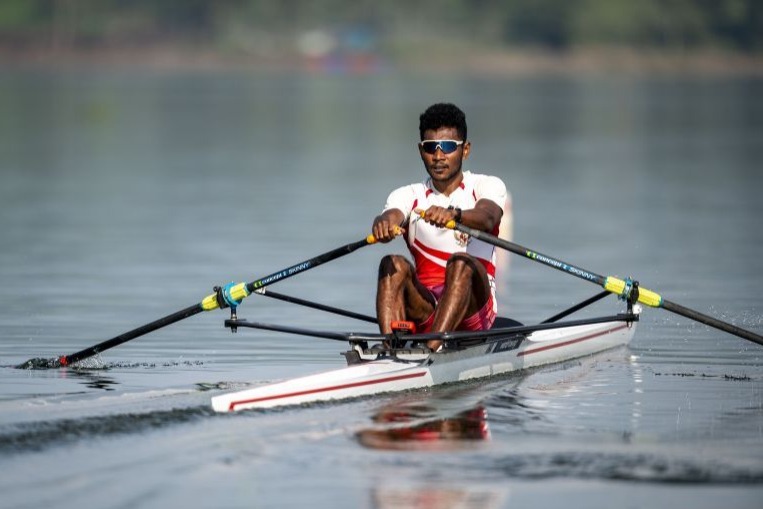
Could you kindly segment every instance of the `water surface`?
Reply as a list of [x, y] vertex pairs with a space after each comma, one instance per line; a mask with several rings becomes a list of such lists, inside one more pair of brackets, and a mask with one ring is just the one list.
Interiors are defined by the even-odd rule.
[[[434, 76], [343, 76], [18, 69], [0, 73], [0, 416], [0, 483], [5, 507], [79, 506], [84, 499], [105, 507], [508, 507], [527, 506], [612, 507], [612, 500], [627, 500], [631, 507], [759, 507], [763, 496], [763, 347], [658, 310], [646, 310], [632, 346], [548, 369], [415, 393], [299, 408], [215, 416], [208, 399], [219, 392], [341, 366], [339, 343], [260, 332], [224, 330], [224, 311], [201, 314], [103, 353], [95, 369], [19, 370], [11, 367], [30, 358], [71, 353], [200, 301], [215, 285], [258, 278], [364, 236], [392, 187], [424, 178], [415, 147], [418, 114], [434, 100], [453, 100], [467, 112], [473, 148], [469, 169], [501, 175], [513, 194], [514, 239], [523, 245], [604, 275], [631, 276], [674, 301], [758, 332], [763, 331], [762, 248], [763, 84], [758, 78], [559, 76], [489, 79]], [[375, 266], [383, 253], [403, 250], [403, 245], [373, 246], [276, 285], [277, 291], [368, 314], [373, 312]], [[501, 313], [531, 324], [597, 292], [596, 287], [523, 259], [511, 258], [499, 289]], [[298, 326], [345, 330], [369, 330], [368, 325], [252, 295], [238, 311], [242, 317]], [[613, 297], [586, 314], [609, 314], [622, 308]], [[388, 415], [407, 415], [406, 421], [389, 424]]]

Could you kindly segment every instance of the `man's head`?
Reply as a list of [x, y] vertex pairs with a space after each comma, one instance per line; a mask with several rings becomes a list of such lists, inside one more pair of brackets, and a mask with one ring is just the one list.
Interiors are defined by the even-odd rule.
[[426, 111], [420, 115], [419, 122], [420, 139], [425, 140], [425, 131], [430, 130], [435, 131], [442, 127], [450, 127], [455, 128], [461, 141], [466, 141], [467, 137], [467, 126], [464, 112], [452, 103], [436, 103], [426, 109]]
[[462, 162], [468, 158], [471, 149], [470, 142], [466, 141], [467, 130], [465, 116], [459, 108], [449, 103], [440, 103], [430, 106], [420, 117], [420, 137], [419, 150], [422, 161], [436, 188], [442, 192], [448, 192], [462, 181]]

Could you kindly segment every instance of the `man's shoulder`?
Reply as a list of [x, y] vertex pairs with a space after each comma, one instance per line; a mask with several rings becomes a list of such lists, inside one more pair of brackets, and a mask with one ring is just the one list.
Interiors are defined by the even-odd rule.
[[489, 189], [497, 191], [507, 189], [505, 182], [498, 176], [479, 173], [464, 172], [464, 184], [474, 189]]
[[418, 201], [422, 200], [426, 195], [426, 187], [424, 183], [412, 183], [393, 189], [388, 196], [385, 209], [396, 208], [405, 211], [409, 210]]
[[477, 173], [470, 171], [464, 171], [464, 181], [471, 182], [475, 183], [492, 180], [503, 182], [501, 178], [497, 176], [481, 173]]
[[417, 182], [404, 185], [394, 189], [391, 193], [417, 193], [425, 191], [427, 188], [427, 181], [423, 181], [421, 182]]

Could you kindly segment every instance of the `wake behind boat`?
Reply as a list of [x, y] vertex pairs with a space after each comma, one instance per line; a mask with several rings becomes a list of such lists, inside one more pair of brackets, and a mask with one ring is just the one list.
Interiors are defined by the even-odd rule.
[[[564, 316], [601, 297], [601, 294], [538, 325], [526, 326], [509, 319], [499, 319], [490, 331], [409, 335], [393, 338], [377, 334], [334, 333], [284, 327], [235, 319], [225, 321], [230, 328], [247, 327], [349, 341], [352, 348], [344, 353], [348, 367], [212, 397], [212, 407], [217, 413], [257, 408], [268, 408], [324, 401], [340, 400], [391, 392], [397, 392], [492, 376], [570, 360], [628, 344], [633, 337], [640, 310], [639, 306], [630, 306], [626, 313], [612, 316], [554, 323], [554, 318]], [[434, 337], [445, 340], [446, 349], [435, 352], [416, 345]], [[384, 340], [406, 343], [402, 348], [385, 348], [377, 344], [369, 348], [367, 342]]]

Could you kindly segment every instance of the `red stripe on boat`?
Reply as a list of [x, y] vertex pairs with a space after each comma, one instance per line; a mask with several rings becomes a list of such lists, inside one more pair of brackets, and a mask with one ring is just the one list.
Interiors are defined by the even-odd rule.
[[518, 357], [524, 356], [560, 347], [566, 346], [594, 338], [621, 330], [628, 327], [627, 323], [601, 332], [592, 334], [568, 341], [526, 350], [517, 354]]
[[328, 387], [275, 395], [252, 399], [232, 402], [229, 405], [229, 410], [233, 411], [237, 405], [247, 404], [306, 395], [364, 386], [401, 380], [421, 377], [427, 375], [426, 371], [420, 372], [360, 382], [346, 384]]

